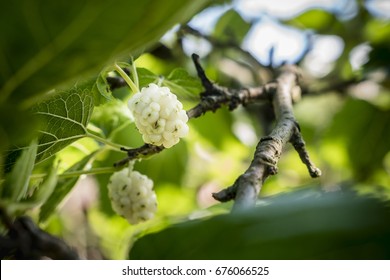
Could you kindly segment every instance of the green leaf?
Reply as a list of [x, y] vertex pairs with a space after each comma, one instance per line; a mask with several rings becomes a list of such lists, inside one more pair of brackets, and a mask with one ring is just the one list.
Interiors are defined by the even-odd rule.
[[28, 188], [30, 176], [33, 169], [38, 147], [37, 142], [33, 141], [30, 145], [23, 150], [20, 157], [16, 161], [15, 165], [13, 166], [12, 171], [8, 174], [4, 183], [2, 194], [2, 198], [10, 198], [11, 202], [17, 202], [26, 196]]
[[326, 137], [331, 141], [336, 138], [342, 138], [345, 142], [346, 148], [355, 174], [355, 178], [362, 181], [368, 179], [377, 168], [383, 168], [383, 159], [388, 151], [390, 151], [390, 114], [389, 110], [384, 110], [373, 105], [363, 100], [349, 99], [341, 111], [335, 117]]
[[286, 22], [287, 24], [301, 28], [309, 29], [313, 29], [319, 32], [325, 31], [330, 29], [336, 22], [338, 22], [337, 18], [331, 13], [321, 9], [311, 9], [301, 14], [293, 19]]
[[38, 2], [15, 1], [11, 3], [2, 3], [0, 7], [0, 31], [2, 35], [0, 46], [2, 70], [0, 72], [0, 81], [1, 87], [0, 103], [10, 100], [17, 101], [22, 101], [27, 105], [33, 104], [37, 97], [57, 86], [103, 66], [108, 61], [112, 61], [120, 55], [129, 54], [136, 55], [155, 42], [176, 23], [187, 21], [194, 14], [207, 4], [208, 0], [193, 1], [187, 0], [182, 1], [168, 0], [164, 1], [154, 0], [124, 0], [102, 1], [88, 0], [84, 1], [66, 0], [56, 1], [42, 0]]
[[251, 24], [247, 22], [242, 18], [240, 14], [235, 11], [236, 10], [231, 9], [221, 16], [216, 25], [214, 29], [214, 37], [220, 40], [225, 41], [232, 41], [236, 43], [241, 43], [249, 30], [251, 26]]
[[133, 117], [125, 102], [117, 99], [114, 99], [100, 106], [95, 108], [91, 117], [91, 123], [100, 128], [106, 137], [107, 138], [112, 138], [111, 134], [116, 132], [118, 130], [124, 128], [121, 126], [125, 126], [133, 121]]
[[147, 86], [151, 83], [156, 83], [159, 81], [160, 77], [147, 69], [143, 68], [137, 68], [137, 72], [139, 80], [139, 85], [140, 89]]
[[[78, 181], [79, 177], [80, 176], [76, 176], [69, 179], [62, 178], [58, 180], [57, 186], [40, 209], [39, 218], [39, 222], [45, 222], [55, 210], [58, 205], [72, 189]], [[85, 157], [65, 171], [65, 173], [69, 172], [82, 170], [87, 165], [91, 158], [95, 156], [96, 152], [93, 152]]]
[[170, 73], [167, 78], [163, 80], [163, 85], [164, 85], [170, 88], [172, 92], [176, 94], [180, 98], [190, 100], [199, 100], [199, 95], [203, 90], [202, 84], [199, 79], [189, 75], [187, 71], [181, 68], [177, 68]]
[[370, 19], [364, 27], [363, 34], [364, 34], [364, 38], [374, 45], [379, 45], [383, 44], [388, 46], [390, 42], [390, 26], [388, 21], [384, 20], [374, 19]]
[[269, 199], [263, 199], [265, 203], [250, 211], [240, 213], [216, 216], [212, 218], [186, 222], [174, 225], [159, 232], [147, 235], [137, 240], [129, 253], [129, 259], [256, 259], [388, 259], [390, 255], [390, 241], [388, 237], [390, 233], [390, 207], [382, 202], [377, 200], [359, 197], [346, 193], [315, 193], [306, 190], [279, 196]]
[[77, 140], [87, 135], [87, 131], [86, 127], [88, 123], [94, 107], [93, 98], [90, 88], [76, 85], [68, 91], [61, 91], [52, 98], [42, 102], [33, 108], [34, 111], [43, 125], [41, 128], [38, 146], [38, 150], [36, 162], [40, 162], [48, 158], [68, 145]]
[[49, 173], [45, 179], [34, 191], [32, 196], [19, 202], [15, 203], [10, 203], [8, 206], [8, 213], [14, 213], [20, 215], [20, 214], [39, 206], [46, 202], [49, 197], [55, 188], [58, 179], [57, 172], [57, 168], [51, 168]]
[[203, 91], [202, 85], [199, 79], [195, 77], [189, 75], [185, 69], [181, 68], [177, 68], [172, 71], [167, 77], [161, 77], [144, 68], [137, 68], [140, 84], [140, 88], [144, 87], [152, 83], [158, 83], [161, 78], [162, 85], [170, 88], [172, 92], [180, 97], [180, 98], [193, 100], [198, 98], [199, 93]]
[[[91, 75], [96, 77], [99, 71], [116, 60], [131, 55], [135, 57], [149, 48], [167, 31], [178, 23], [187, 21], [211, 1], [207, 0], [190, 1], [161, 0], [114, 0], [110, 1], [96, 0], [77, 1], [73, 0], [61, 0], [56, 1], [42, 0], [38, 1], [13, 1], [12, 3], [0, 2], [0, 32], [1, 36], [0, 45], [0, 111], [5, 103], [8, 111], [13, 113], [6, 115], [7, 122], [0, 121], [0, 152], [8, 149], [21, 139], [28, 141], [32, 139], [21, 133], [24, 127], [12, 126], [8, 129], [8, 124], [16, 123], [20, 120], [27, 118], [15, 113], [30, 108], [43, 99], [47, 92], [60, 87], [64, 88]], [[105, 99], [101, 95], [94, 100], [98, 103]], [[1, 155], [0, 164], [4, 164], [4, 159]]]
[[101, 105], [111, 100], [112, 100], [112, 93], [109, 84], [108, 84], [106, 79], [107, 75], [107, 71], [102, 71], [96, 80], [96, 84], [93, 88], [94, 96], [94, 105], [97, 106]]
[[139, 84], [140, 88], [148, 86], [151, 83], [158, 83], [161, 78], [163, 86], [169, 87], [172, 92], [178, 96], [181, 102], [185, 103], [187, 101], [195, 101], [199, 100], [199, 95], [203, 90], [202, 84], [198, 78], [189, 75], [185, 69], [181, 68], [177, 68], [172, 71], [167, 77], [161, 77], [144, 68], [137, 68], [138, 75], [139, 79]]
[[58, 170], [58, 166], [50, 169], [49, 173], [42, 183], [35, 189], [32, 196], [26, 200], [26, 203], [31, 203], [32, 207], [31, 208], [41, 205], [47, 201], [47, 200], [53, 192], [57, 184], [58, 180], [58, 176], [57, 172]]

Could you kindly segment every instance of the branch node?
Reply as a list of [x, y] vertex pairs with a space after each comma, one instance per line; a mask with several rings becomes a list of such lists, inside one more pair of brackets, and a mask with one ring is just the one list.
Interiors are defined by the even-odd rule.
[[144, 158], [158, 153], [165, 149], [164, 148], [163, 146], [157, 146], [149, 144], [144, 144], [144, 145], [137, 148], [130, 149], [124, 148], [122, 146], [121, 150], [127, 152], [127, 157], [115, 163], [114, 162], [114, 167], [120, 167], [126, 165], [129, 161], [141, 158]]
[[268, 166], [268, 174], [271, 175], [276, 175], [278, 172], [278, 167], [276, 166]]
[[226, 202], [231, 200], [235, 198], [237, 190], [234, 183], [234, 185], [220, 191], [216, 193], [213, 193], [212, 196], [214, 199], [220, 202]]
[[295, 149], [299, 155], [301, 160], [307, 167], [309, 173], [312, 178], [317, 178], [321, 176], [321, 170], [315, 166], [313, 162], [311, 161], [308, 153], [306, 149], [305, 143], [301, 134], [299, 130], [299, 125], [298, 125], [290, 140], [290, 141]]
[[271, 136], [265, 136], [260, 139], [260, 144], [261, 142], [270, 141], [275, 141], [275, 138]]

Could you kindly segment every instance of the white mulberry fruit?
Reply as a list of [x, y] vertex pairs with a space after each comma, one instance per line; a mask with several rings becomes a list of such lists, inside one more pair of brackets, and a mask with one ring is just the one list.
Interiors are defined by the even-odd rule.
[[157, 198], [153, 188], [153, 181], [146, 176], [136, 171], [132, 171], [131, 166], [113, 174], [110, 178], [108, 186], [109, 195], [112, 207], [115, 212], [127, 219], [130, 224], [136, 224], [153, 218], [157, 208]]
[[187, 124], [188, 118], [182, 104], [177, 98], [175, 94], [171, 93], [170, 89], [166, 87], [161, 87], [152, 83], [147, 87], [142, 88], [141, 92], [135, 93], [129, 100], [128, 105], [134, 116], [136, 126], [142, 135], [144, 142], [158, 146], [162, 145], [166, 148], [169, 148], [178, 143], [180, 139], [188, 134], [189, 129]]

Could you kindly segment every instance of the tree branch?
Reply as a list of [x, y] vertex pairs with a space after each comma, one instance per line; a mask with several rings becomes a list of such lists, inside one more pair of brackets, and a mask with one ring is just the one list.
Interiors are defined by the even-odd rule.
[[[313, 165], [305, 148], [305, 144], [301, 135], [299, 126], [293, 114], [293, 99], [298, 87], [300, 93], [299, 82], [300, 74], [297, 67], [290, 65], [283, 66], [278, 77], [275, 82], [271, 82], [260, 87], [239, 89], [231, 89], [217, 85], [209, 80], [199, 62], [199, 56], [193, 53], [192, 58], [205, 91], [200, 94], [200, 103], [186, 113], [191, 118], [196, 118], [209, 111], [214, 111], [226, 104], [231, 111], [241, 105], [267, 100], [272, 102], [273, 109], [277, 120], [275, 127], [268, 136], [261, 138], [256, 148], [252, 162], [246, 171], [240, 176], [237, 179], [232, 186], [212, 195], [217, 200], [223, 202], [233, 199], [235, 200], [233, 211], [254, 206], [264, 181], [270, 176], [277, 173], [277, 164], [281, 156], [283, 147], [290, 141], [298, 153], [302, 161], [307, 167], [311, 176], [316, 177], [321, 175], [320, 170]], [[146, 144], [138, 148], [129, 150], [121, 148], [128, 153], [128, 157], [117, 163], [116, 166], [124, 165], [129, 161], [137, 158], [149, 156], [162, 151], [164, 148]]]
[[145, 144], [142, 146], [137, 148], [131, 149], [129, 149], [122, 147], [121, 150], [127, 152], [127, 157], [122, 160], [115, 163], [114, 162], [114, 167], [119, 167], [125, 165], [130, 161], [136, 159], [145, 158], [161, 152], [165, 148], [162, 146], [157, 146], [149, 144]]
[[12, 257], [18, 259], [39, 259], [46, 257], [53, 259], [66, 260], [75, 259], [79, 259], [78, 255], [62, 240], [54, 236], [53, 236], [37, 227], [29, 217], [25, 216], [18, 217], [15, 221], [11, 221], [2, 208], [1, 211], [1, 216], [3, 223], [7, 228], [8, 232], [6, 236], [0, 236], [0, 255], [2, 259]]
[[296, 121], [293, 113], [292, 104], [292, 97], [294, 88], [298, 83], [299, 73], [296, 67], [290, 66], [284, 66], [277, 80], [277, 87], [272, 99], [272, 102], [277, 122], [275, 127], [269, 135], [261, 139], [256, 148], [254, 157], [248, 169], [236, 180], [232, 186], [218, 193], [212, 194], [215, 199], [221, 201], [235, 200], [233, 211], [250, 207], [254, 205], [263, 184], [269, 175], [273, 175], [277, 173], [277, 164], [282, 153], [283, 148], [287, 142], [291, 141], [298, 152], [302, 160], [307, 166], [312, 177], [317, 177], [321, 174], [318, 168], [316, 168], [310, 160], [303, 140], [299, 131], [299, 126]]

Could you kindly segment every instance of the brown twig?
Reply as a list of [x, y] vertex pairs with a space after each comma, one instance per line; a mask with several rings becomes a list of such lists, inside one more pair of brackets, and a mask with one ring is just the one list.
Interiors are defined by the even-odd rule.
[[262, 138], [258, 144], [255, 151], [254, 157], [248, 169], [236, 180], [232, 186], [218, 193], [213, 194], [214, 198], [220, 201], [227, 201], [231, 199], [235, 199], [234, 210], [236, 210], [250, 207], [254, 205], [261, 188], [268, 176], [277, 173], [277, 164], [282, 153], [283, 148], [287, 142], [291, 141], [298, 152], [302, 160], [307, 166], [312, 177], [317, 177], [321, 174], [318, 168], [315, 167], [310, 160], [293, 113], [292, 106], [292, 94], [293, 88], [297, 85], [297, 81], [299, 74], [296, 67], [290, 66], [284, 66], [277, 80], [277, 87], [272, 99], [273, 106], [277, 121], [276, 126], [268, 136]]
[[321, 176], [321, 171], [319, 168], [315, 167], [314, 163], [310, 160], [308, 153], [305, 147], [305, 143], [299, 129], [295, 130], [290, 140], [290, 141], [295, 149], [298, 153], [300, 157], [302, 162], [306, 165], [310, 175], [312, 178], [316, 178]]
[[124, 160], [119, 161], [114, 164], [114, 167], [119, 167], [125, 165], [130, 161], [136, 159], [138, 159], [148, 157], [158, 153], [162, 151], [165, 148], [162, 146], [157, 146], [149, 144], [145, 144], [142, 146], [137, 148], [131, 149], [129, 149], [122, 147], [121, 150], [127, 152], [127, 158], [122, 159]]
[[47, 258], [63, 260], [75, 259], [79, 259], [78, 255], [62, 240], [38, 228], [30, 218], [26, 216], [22, 216], [11, 222], [3, 209], [0, 209], [2, 220], [8, 231], [5, 236], [0, 236], [0, 254], [1, 258], [32, 259], [40, 259], [45, 257]]

